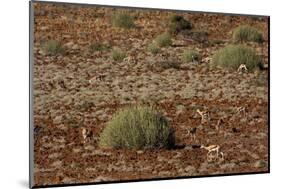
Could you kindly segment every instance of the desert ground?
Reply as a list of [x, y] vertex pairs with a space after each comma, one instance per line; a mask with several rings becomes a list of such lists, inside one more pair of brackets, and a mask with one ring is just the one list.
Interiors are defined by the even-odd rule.
[[[236, 27], [246, 24], [254, 27], [261, 31], [264, 39], [264, 43], [244, 42], [248, 46], [253, 48], [262, 59], [264, 67], [268, 67], [268, 17], [254, 17], [218, 14], [164, 11], [145, 9], [122, 9], [134, 17], [135, 27], [128, 29], [112, 26], [111, 19], [114, 14], [123, 10], [119, 8], [53, 4], [47, 3], [34, 3], [35, 26], [34, 33], [33, 97], [34, 101], [34, 174], [35, 186], [134, 180], [143, 179], [169, 178], [238, 173], [268, 172], [268, 110], [268, 69], [240, 73], [236, 71], [210, 66], [214, 53], [219, 49], [231, 44], [232, 32]], [[118, 110], [129, 105], [139, 103], [155, 105], [166, 116], [171, 126], [175, 131], [175, 147], [171, 149], [140, 150], [120, 149], [103, 149], [98, 145], [99, 137], [106, 124]], [[172, 35], [172, 44], [162, 48], [159, 53], [151, 53], [147, 48], [157, 35], [167, 31], [167, 22], [172, 14], [181, 15], [192, 23], [192, 28], [187, 35], [178, 34]], [[208, 151], [199, 147], [202, 145], [219, 145], [225, 159], [221, 161], [208, 161], [206, 157]], [[46, 54], [41, 46], [48, 40], [56, 40], [61, 42], [65, 53], [53, 55]], [[199, 63], [183, 62], [181, 56], [186, 49], [195, 49], [201, 56]], [[201, 123], [201, 117], [195, 110], [206, 108], [212, 117], [208, 123]], [[111, 49], [118, 48], [125, 52], [125, 58], [120, 61], [112, 60]], [[81, 133], [81, 127], [89, 129], [93, 134], [92, 139], [84, 144]], [[89, 52], [89, 46], [97, 42], [101, 43], [107, 48]], [[220, 130], [215, 129], [219, 118], [223, 118], [225, 123]], [[195, 140], [190, 134], [189, 130], [197, 127]], [[245, 113], [236, 113], [237, 107], [245, 107]], [[180, 64], [175, 67], [173, 63]]]

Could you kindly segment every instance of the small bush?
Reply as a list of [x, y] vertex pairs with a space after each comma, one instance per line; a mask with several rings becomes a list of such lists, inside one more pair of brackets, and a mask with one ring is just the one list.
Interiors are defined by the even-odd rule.
[[128, 14], [126, 13], [119, 13], [114, 15], [113, 14], [112, 21], [112, 22], [115, 27], [119, 27], [123, 28], [128, 29], [135, 27], [134, 20], [134, 18]]
[[187, 50], [183, 52], [182, 56], [182, 60], [185, 62], [192, 62], [193, 60], [198, 61], [199, 61], [200, 57], [199, 53], [197, 51], [193, 50]]
[[111, 53], [112, 58], [114, 61], [121, 62], [126, 56], [126, 55], [122, 50], [118, 48], [114, 48]]
[[170, 17], [169, 28], [169, 32], [173, 34], [177, 34], [179, 32], [183, 30], [188, 30], [192, 28], [192, 26], [190, 22], [186, 20], [185, 20], [183, 16], [175, 15], [174, 15]]
[[148, 46], [148, 50], [153, 54], [156, 54], [160, 52], [160, 48], [156, 45], [158, 44], [152, 43], [151, 42]]
[[262, 34], [255, 28], [250, 26], [244, 25], [243, 25], [236, 28], [233, 33], [233, 41], [236, 42], [242, 42], [249, 41], [261, 43], [263, 40]]
[[97, 42], [96, 43], [92, 43], [89, 47], [89, 52], [92, 53], [96, 52], [97, 51], [103, 51], [108, 49], [109, 47], [107, 45]]
[[59, 42], [55, 40], [49, 40], [51, 41], [46, 41], [48, 42], [44, 43], [43, 47], [43, 51], [48, 55], [55, 55], [64, 53], [64, 49], [61, 43], [62, 42]]
[[241, 64], [245, 64], [249, 70], [251, 70], [260, 66], [261, 64], [261, 60], [259, 56], [257, 56], [255, 52], [250, 48], [245, 46], [239, 45], [231, 45], [217, 51], [213, 57], [212, 61], [213, 65], [219, 66], [231, 69], [237, 69], [240, 65]]
[[171, 36], [167, 33], [164, 33], [159, 35], [155, 38], [155, 42], [159, 47], [163, 47], [170, 46], [172, 43]]
[[165, 117], [158, 113], [152, 108], [147, 106], [134, 106], [132, 107], [128, 107], [118, 112], [117, 113], [110, 122], [108, 122], [105, 128], [101, 134], [99, 144], [101, 147], [119, 149], [144, 149], [165, 148], [169, 148], [173, 147], [175, 142], [174, 133], [173, 129], [169, 125]]

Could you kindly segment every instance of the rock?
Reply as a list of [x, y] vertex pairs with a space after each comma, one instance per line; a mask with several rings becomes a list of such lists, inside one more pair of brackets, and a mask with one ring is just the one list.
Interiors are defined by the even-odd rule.
[[260, 132], [256, 134], [254, 138], [259, 139], [263, 139], [269, 136], [267, 134], [263, 132]]
[[194, 174], [196, 172], [196, 168], [193, 166], [188, 166], [183, 170], [187, 173], [190, 174]]
[[259, 160], [255, 162], [253, 166], [256, 168], [263, 168], [267, 166], [267, 162], [263, 160]]
[[64, 45], [64, 46], [70, 49], [74, 46], [74, 42], [72, 41], [67, 43]]
[[60, 160], [58, 160], [54, 162], [50, 165], [53, 167], [54, 167], [58, 168], [62, 166], [62, 161]]
[[260, 118], [260, 116], [259, 112], [253, 112], [252, 117], [256, 119], [256, 118]]
[[113, 180], [113, 179], [109, 177], [100, 176], [98, 177], [93, 180], [93, 182], [97, 182], [108, 181]]
[[177, 111], [176, 112], [177, 116], [178, 115], [184, 112], [185, 108], [186, 109], [184, 105], [177, 105], [176, 108]]
[[228, 169], [226, 170], [232, 169], [236, 167], [236, 164], [234, 163], [227, 163], [220, 166], [221, 169]]
[[51, 159], [60, 157], [61, 155], [61, 153], [56, 153], [58, 152], [50, 154], [49, 153], [48, 158], [50, 158]]
[[143, 154], [145, 152], [141, 150], [139, 150], [138, 149], [137, 154]]
[[249, 153], [250, 156], [255, 159], [259, 159], [259, 155], [255, 153]]
[[80, 47], [76, 44], [74, 45], [73, 45], [71, 49], [74, 50], [78, 50], [79, 48]]
[[61, 116], [56, 116], [53, 121], [54, 124], [61, 124], [63, 119], [63, 116], [59, 115]]

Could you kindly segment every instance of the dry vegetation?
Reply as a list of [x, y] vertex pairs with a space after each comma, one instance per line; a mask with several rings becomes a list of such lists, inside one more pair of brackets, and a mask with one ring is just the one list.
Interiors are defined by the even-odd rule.
[[[250, 17], [200, 13], [190, 13], [149, 10], [132, 10], [98, 7], [90, 7], [42, 3], [35, 3], [34, 78], [34, 152], [35, 156], [34, 175], [35, 185], [65, 184], [159, 178], [254, 172], [268, 172], [268, 69], [268, 25], [266, 16], [255, 19]], [[237, 70], [242, 63], [248, 70]], [[217, 157], [214, 152], [218, 149]]]

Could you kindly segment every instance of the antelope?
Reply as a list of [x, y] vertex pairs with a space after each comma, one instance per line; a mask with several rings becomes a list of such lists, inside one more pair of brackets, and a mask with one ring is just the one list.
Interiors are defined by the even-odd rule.
[[[220, 158], [222, 160], [224, 160], [224, 156], [223, 152], [220, 152], [220, 146], [218, 145], [213, 145], [207, 146], [201, 145], [200, 149], [201, 148], [206, 149], [208, 151], [207, 155], [207, 159], [208, 161], [212, 161], [215, 157], [215, 159]], [[215, 155], [211, 153], [215, 152]], [[222, 157], [219, 157], [220, 156]]]
[[88, 142], [93, 138], [93, 134], [92, 130], [88, 129], [87, 129], [83, 127], [81, 131], [82, 136], [83, 140], [83, 142], [84, 144]]
[[90, 85], [91, 84], [92, 84], [96, 81], [103, 81], [105, 77], [105, 75], [101, 74], [98, 75], [93, 77], [89, 80]]
[[124, 62], [135, 64], [137, 62], [135, 57], [133, 56], [129, 56], [123, 59], [123, 61], [126, 61]]
[[193, 54], [192, 56], [192, 62], [196, 64], [199, 64], [198, 58], [196, 56], [195, 58]]
[[238, 107], [236, 110], [236, 114], [237, 114], [243, 113], [244, 117], [246, 113], [246, 108], [244, 107]]
[[208, 151], [207, 156], [211, 153], [214, 152], [216, 152], [217, 156], [218, 156], [220, 148], [220, 146], [218, 145], [213, 145], [207, 146], [201, 145], [201, 147], [199, 148], [204, 149]]
[[208, 111], [200, 111], [198, 108], [196, 111], [201, 117], [201, 123], [205, 123], [203, 122], [208, 121], [210, 120], [210, 112]]
[[220, 118], [217, 122], [216, 126], [216, 130], [220, 130], [220, 128], [224, 127], [224, 123], [225, 123], [223, 119], [224, 118]]
[[245, 64], [242, 64], [238, 67], [237, 72], [240, 73], [244, 70], [246, 73], [248, 70]]
[[195, 127], [188, 130], [188, 135], [191, 136], [191, 139], [194, 140], [196, 139], [196, 134], [197, 128]]

